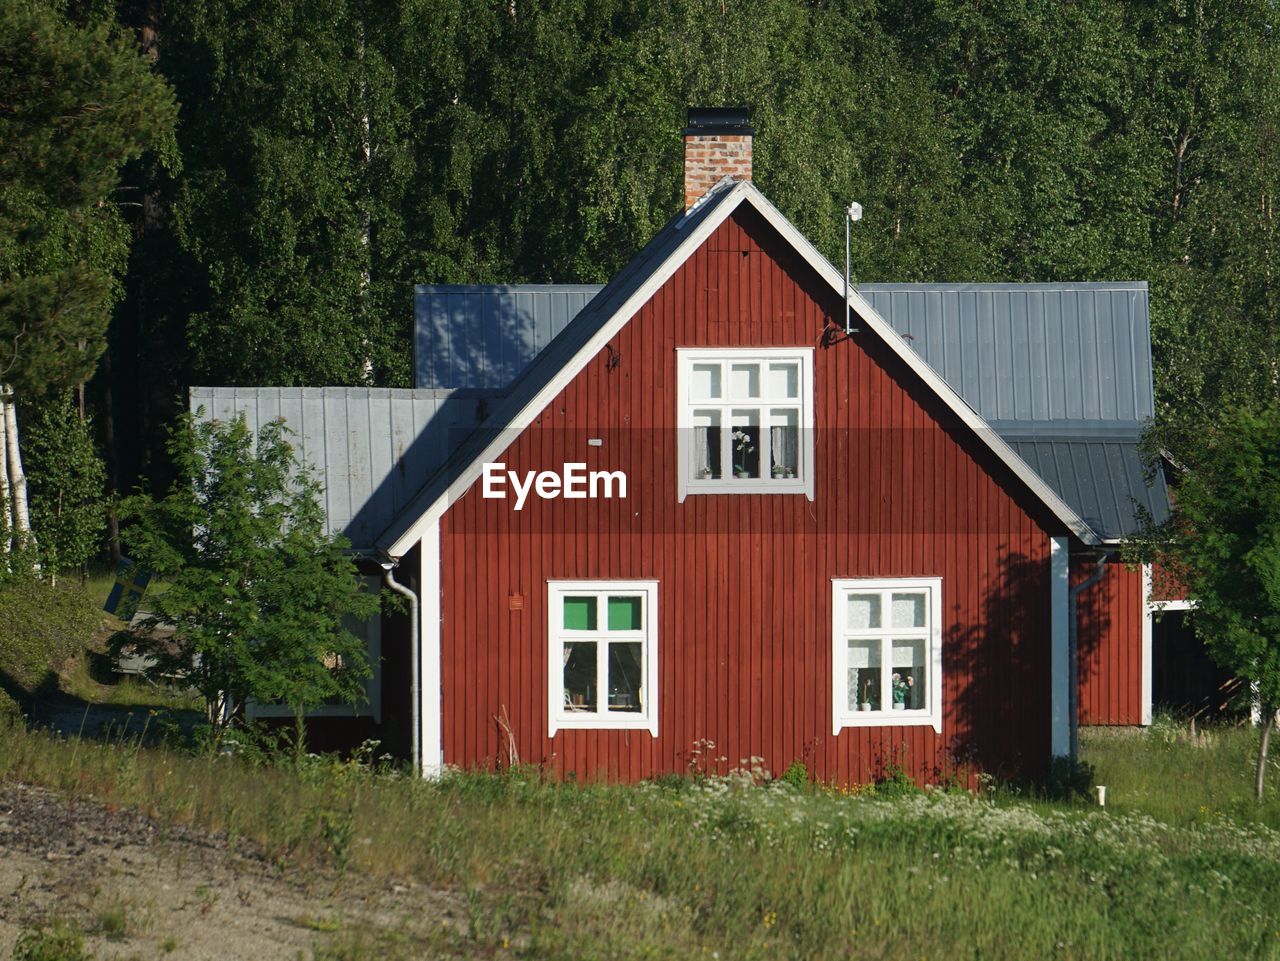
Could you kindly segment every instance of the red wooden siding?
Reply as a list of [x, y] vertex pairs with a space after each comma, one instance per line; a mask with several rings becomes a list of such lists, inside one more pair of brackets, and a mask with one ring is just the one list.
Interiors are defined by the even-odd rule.
[[[799, 757], [819, 779], [859, 783], [897, 762], [922, 780], [935, 779], [960, 759], [974, 769], [1025, 773], [1040, 770], [1049, 757], [1049, 535], [1063, 532], [897, 358], [867, 334], [819, 347], [826, 319], [844, 319], [839, 300], [754, 212], [740, 210], [663, 286], [612, 343], [618, 366], [602, 351], [501, 458], [511, 470], [558, 469], [565, 461], [585, 461], [591, 469], [625, 470], [630, 482], [627, 500], [530, 500], [519, 514], [508, 501], [482, 499], [478, 483], [449, 510], [441, 524], [443, 735], [445, 762], [467, 766], [503, 762], [506, 752], [496, 718], [507, 712], [522, 761], [546, 763], [558, 772], [630, 780], [688, 768], [696, 743], [709, 738], [721, 772], [755, 755], [777, 773]], [[676, 347], [815, 346], [816, 501], [798, 495], [691, 496], [677, 503]], [[548, 738], [547, 579], [657, 579], [659, 582], [659, 737], [635, 731], [564, 731]], [[944, 659], [943, 727], [847, 729], [832, 737], [832, 577], [941, 576]]]
[[1190, 598], [1190, 592], [1186, 586], [1182, 571], [1167, 563], [1153, 562], [1151, 566], [1152, 570], [1151, 599], [1157, 601], [1165, 601], [1186, 600]]
[[[1103, 579], [1080, 596], [1078, 603], [1079, 626], [1079, 688], [1080, 722], [1087, 725], [1136, 725], [1142, 723], [1142, 623], [1145, 611], [1141, 568], [1109, 562]], [[1073, 587], [1094, 571], [1092, 560], [1079, 565], [1073, 563], [1071, 574]]]

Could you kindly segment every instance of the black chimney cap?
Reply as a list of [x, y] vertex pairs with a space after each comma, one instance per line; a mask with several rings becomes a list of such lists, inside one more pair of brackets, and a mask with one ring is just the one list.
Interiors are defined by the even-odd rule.
[[687, 126], [681, 133], [686, 136], [738, 135], [752, 136], [754, 131], [750, 124], [750, 108], [743, 106], [710, 108], [692, 107], [687, 110]]

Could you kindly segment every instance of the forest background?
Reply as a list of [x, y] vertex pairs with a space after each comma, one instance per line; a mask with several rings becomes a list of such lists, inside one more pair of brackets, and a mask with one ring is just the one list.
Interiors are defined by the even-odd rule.
[[[8, 310], [38, 311], [79, 289], [91, 308], [52, 366], [27, 382], [11, 377], [26, 448], [55, 465], [85, 456], [58, 446], [78, 418], [104, 469], [52, 467], [32, 474], [32, 512], [166, 484], [171, 473], [163, 442], [192, 385], [411, 385], [412, 290], [415, 283], [604, 282], [680, 207], [683, 111], [690, 105], [748, 104], [754, 112], [756, 182], [834, 263], [843, 257], [843, 207], [862, 202], [853, 266], [856, 281], [1149, 281], [1161, 445], [1177, 459], [1226, 404], [1274, 402], [1280, 393], [1280, 287], [1275, 200], [1280, 186], [1280, 43], [1275, 0], [1217, 3], [1144, 0], [829, 0], [561, 0], [537, 4], [516, 0], [126, 0], [120, 3], [17, 0], [5, 19], [0, 65], [0, 213], [10, 221], [0, 252], [0, 335]], [[120, 102], [108, 172], [54, 218], [42, 186], [20, 183], [34, 168], [15, 130], [65, 85], [21, 56], [36, 21], [85, 64], [116, 56]], [[13, 299], [33, 277], [62, 277], [43, 301]], [[48, 478], [91, 476], [75, 493]]]

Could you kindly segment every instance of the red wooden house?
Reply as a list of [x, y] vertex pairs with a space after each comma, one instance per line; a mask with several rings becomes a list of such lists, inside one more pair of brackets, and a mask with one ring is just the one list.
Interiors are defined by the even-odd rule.
[[[1131, 523], [1134, 499], [1160, 513], [1166, 494], [1141, 482], [1132, 436], [1150, 408], [1150, 345], [1125, 327], [1129, 353], [1148, 366], [1064, 379], [1060, 408], [1035, 366], [1106, 351], [1077, 352], [1032, 304], [1025, 326], [995, 315], [991, 336], [933, 358], [919, 345], [948, 299], [1035, 297], [1037, 285], [936, 288], [894, 284], [851, 292], [852, 331], [846, 333], [845, 280], [753, 185], [745, 117], [693, 111], [686, 135], [686, 207], [604, 289], [557, 288], [559, 320], [537, 334], [545, 316], [471, 315], [472, 343], [456, 337], [443, 352], [493, 379], [404, 391], [195, 388], [191, 403], [211, 417], [286, 418], [327, 480], [330, 524], [349, 533], [372, 575], [380, 562], [417, 601], [413, 616], [385, 617], [368, 631], [381, 670], [366, 707], [312, 720], [313, 731], [340, 740], [375, 735], [430, 770], [520, 761], [544, 764], [560, 774], [632, 780], [685, 769], [708, 754], [726, 768], [756, 757], [777, 772], [798, 758], [822, 781], [865, 782], [896, 763], [924, 782], [957, 770], [1035, 776], [1068, 747], [1070, 624], [1079, 623], [1081, 720], [1132, 725], [1150, 720], [1150, 641], [1142, 574], [1108, 562], [1101, 584], [1072, 596]], [[1144, 338], [1146, 285], [1074, 285], [1075, 292], [1137, 308]], [[983, 365], [1003, 351], [1023, 373], [986, 405]], [[424, 287], [420, 310], [449, 295], [478, 303], [476, 290]], [[1012, 416], [1044, 396], [1044, 416]]]

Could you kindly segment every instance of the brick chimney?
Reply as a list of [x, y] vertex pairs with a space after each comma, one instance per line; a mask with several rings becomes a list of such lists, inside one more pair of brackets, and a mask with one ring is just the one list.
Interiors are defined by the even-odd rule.
[[752, 177], [752, 139], [754, 131], [749, 124], [751, 111], [745, 107], [726, 107], [722, 108], [688, 108], [687, 126], [683, 131], [685, 145], [684, 164], [684, 204], [686, 211], [726, 176], [738, 181], [750, 181]]

